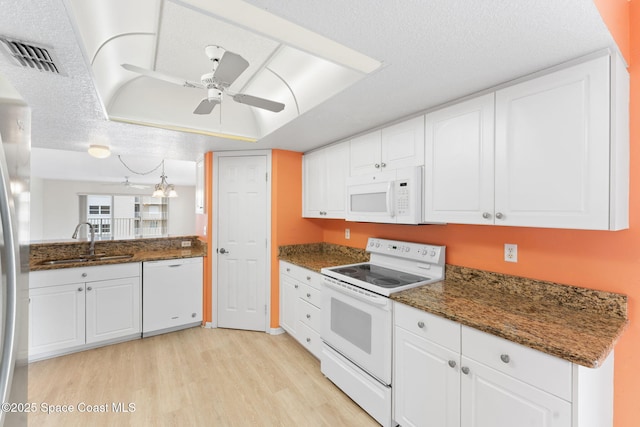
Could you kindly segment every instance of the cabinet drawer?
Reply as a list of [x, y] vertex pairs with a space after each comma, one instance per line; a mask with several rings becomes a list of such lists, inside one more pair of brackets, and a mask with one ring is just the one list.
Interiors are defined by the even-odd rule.
[[300, 285], [299, 292], [300, 298], [321, 309], [321, 291], [310, 286], [301, 283]]
[[572, 363], [558, 358], [484, 332], [462, 325], [462, 351], [463, 355], [522, 381], [546, 391], [571, 402], [572, 374]]
[[281, 261], [280, 266], [281, 273], [292, 277], [298, 281], [306, 284], [311, 286], [316, 289], [320, 290], [322, 279], [322, 275], [311, 270], [292, 264], [287, 262]]
[[421, 337], [425, 338], [453, 351], [460, 352], [461, 324], [404, 304], [395, 302], [394, 304], [395, 318], [394, 324]]
[[35, 288], [73, 283], [81, 283], [95, 281], [115, 279], [119, 278], [140, 276], [140, 263], [124, 263], [122, 264], [117, 264], [71, 268], [67, 268], [52, 270], [44, 270], [31, 272], [29, 275], [29, 288]]
[[297, 312], [298, 316], [298, 320], [310, 327], [315, 331], [319, 333], [321, 329], [321, 310], [317, 307], [309, 303], [302, 298], [298, 298], [297, 305], [298, 303]]
[[299, 320], [298, 325], [298, 332], [297, 337], [300, 341], [316, 358], [320, 358], [321, 350], [321, 341], [320, 334], [315, 331], [308, 326]]

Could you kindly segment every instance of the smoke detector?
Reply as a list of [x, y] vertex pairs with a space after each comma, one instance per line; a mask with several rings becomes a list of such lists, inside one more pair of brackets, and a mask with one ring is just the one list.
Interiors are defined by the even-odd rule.
[[5, 53], [18, 65], [25, 68], [29, 68], [52, 74], [66, 75], [62, 69], [52, 47], [21, 41], [4, 36], [0, 36], [0, 43], [4, 48]]

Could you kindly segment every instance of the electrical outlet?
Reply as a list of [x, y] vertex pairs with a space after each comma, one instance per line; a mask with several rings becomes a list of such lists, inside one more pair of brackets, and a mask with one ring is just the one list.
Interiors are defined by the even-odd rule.
[[182, 241], [181, 244], [182, 247], [191, 247], [191, 241]]
[[512, 262], [516, 263], [518, 260], [518, 253], [517, 244], [505, 244], [504, 247], [504, 260], [507, 262]]
[[349, 228], [345, 228], [345, 239], [350, 239], [350, 230]]

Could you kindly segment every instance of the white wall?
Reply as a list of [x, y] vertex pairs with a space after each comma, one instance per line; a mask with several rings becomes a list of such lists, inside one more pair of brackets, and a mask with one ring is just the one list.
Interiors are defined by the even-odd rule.
[[[151, 189], [142, 190], [115, 184], [109, 185], [91, 182], [38, 179], [32, 179], [31, 192], [31, 241], [50, 240], [69, 240], [79, 220], [79, 194], [150, 195]], [[169, 200], [169, 234], [178, 235], [192, 235], [196, 233], [195, 222], [195, 186], [176, 186], [179, 197]]]

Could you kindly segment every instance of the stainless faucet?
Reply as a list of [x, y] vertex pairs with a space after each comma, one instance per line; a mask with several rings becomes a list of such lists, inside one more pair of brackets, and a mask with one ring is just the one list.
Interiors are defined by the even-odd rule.
[[82, 222], [77, 225], [74, 232], [72, 236], [73, 239], [77, 239], [79, 230], [82, 225], [87, 225], [89, 228], [91, 237], [89, 249], [89, 256], [95, 256], [95, 231], [93, 225], [88, 222]]

